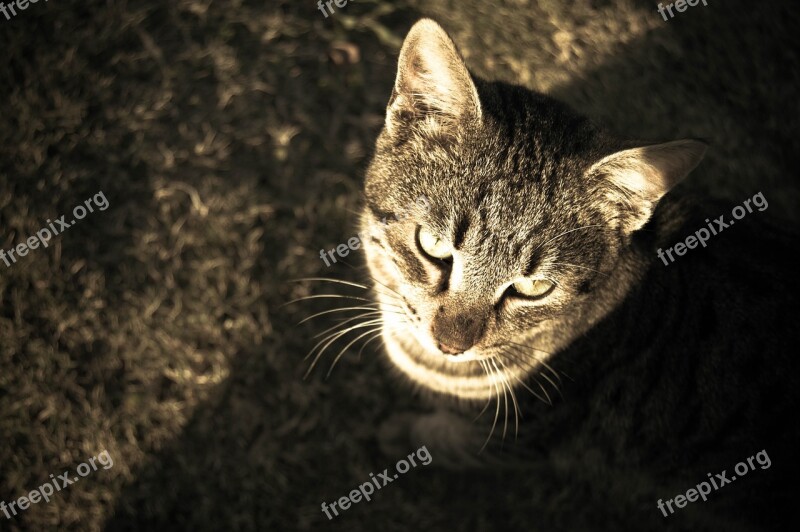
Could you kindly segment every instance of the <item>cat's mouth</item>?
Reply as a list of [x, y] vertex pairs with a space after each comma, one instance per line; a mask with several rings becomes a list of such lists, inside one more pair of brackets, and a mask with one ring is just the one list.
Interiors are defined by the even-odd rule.
[[449, 362], [458, 364], [459, 363], [463, 363], [472, 362], [480, 360], [486, 360], [491, 358], [490, 356], [480, 355], [470, 350], [466, 351], [466, 352], [455, 355], [446, 355], [443, 353], [448, 358]]
[[406, 319], [392, 312], [384, 312], [383, 337], [388, 356], [395, 366], [415, 383], [433, 391], [467, 400], [485, 400], [496, 396], [498, 388], [523, 377], [524, 372], [516, 367], [501, 363], [494, 354], [471, 350], [458, 355], [448, 355], [443, 353], [419, 333], [408, 315]]

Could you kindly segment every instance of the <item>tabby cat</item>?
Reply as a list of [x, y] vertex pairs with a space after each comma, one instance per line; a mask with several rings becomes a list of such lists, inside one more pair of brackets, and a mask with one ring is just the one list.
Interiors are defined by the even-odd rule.
[[[798, 432], [795, 414], [798, 403], [796, 269], [787, 257], [797, 248], [794, 236], [767, 224], [765, 215], [757, 213], [665, 267], [657, 255], [732, 207], [668, 193], [702, 161], [707, 145], [691, 139], [659, 143], [624, 141], [559, 102], [520, 86], [486, 81], [471, 74], [446, 31], [429, 19], [413, 26], [403, 45], [384, 126], [366, 176], [362, 232], [376, 298], [384, 314], [382, 335], [391, 364], [421, 391], [420, 413], [399, 413], [381, 433], [427, 445], [439, 465], [508, 468], [502, 482], [485, 486], [486, 497], [522, 482], [545, 488], [530, 499], [541, 529], [606, 529], [769, 530], [789, 527], [788, 510], [796, 497]], [[724, 470], [764, 450], [772, 464], [720, 488], [707, 498], [665, 514], [656, 506]], [[568, 485], [581, 498], [567, 514], [547, 514], [561, 488]], [[379, 220], [410, 211], [399, 220], [383, 225]], [[422, 196], [427, 200], [425, 209], [414, 207]], [[488, 415], [473, 421], [488, 406]]]

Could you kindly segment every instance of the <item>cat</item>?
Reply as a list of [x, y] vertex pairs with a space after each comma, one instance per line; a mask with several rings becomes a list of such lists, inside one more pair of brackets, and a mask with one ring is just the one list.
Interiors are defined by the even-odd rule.
[[[435, 22], [425, 18], [414, 25], [403, 43], [384, 125], [366, 173], [361, 228], [367, 263], [382, 314], [382, 337], [390, 364], [421, 392], [421, 412], [401, 412], [380, 430], [387, 447], [397, 438], [428, 445], [438, 465], [508, 468], [508, 482], [527, 483], [538, 524], [569, 523], [566, 529], [636, 529], [747, 530], [786, 527], [796, 489], [798, 430], [792, 416], [798, 404], [796, 301], [797, 279], [789, 256], [798, 248], [795, 234], [754, 215], [665, 268], [656, 254], [705, 226], [704, 218], [730, 210], [730, 206], [669, 192], [702, 161], [708, 145], [697, 139], [651, 142], [623, 140], [559, 101], [519, 86], [483, 80], [470, 72], [448, 33]], [[756, 471], [702, 500], [664, 516], [658, 505], [764, 449], [773, 467]], [[556, 517], [543, 511], [556, 505], [539, 486], [561, 490], [565, 485], [582, 494], [580, 502]], [[379, 221], [407, 211], [421, 195], [428, 199], [427, 207], [386, 225]], [[484, 421], [473, 423], [475, 415], [493, 405]]]

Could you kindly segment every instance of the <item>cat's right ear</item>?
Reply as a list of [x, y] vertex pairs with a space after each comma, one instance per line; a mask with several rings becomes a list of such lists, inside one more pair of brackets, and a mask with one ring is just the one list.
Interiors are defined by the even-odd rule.
[[647, 222], [661, 197], [681, 181], [700, 163], [708, 147], [706, 143], [695, 139], [686, 139], [664, 143], [647, 145], [624, 150], [607, 156], [593, 166], [588, 173], [601, 179], [606, 198], [612, 201], [615, 212], [614, 217], [620, 220], [625, 231], [631, 233], [639, 229]]
[[411, 28], [401, 48], [395, 85], [387, 109], [386, 128], [391, 136], [407, 128], [413, 128], [424, 133], [434, 134], [445, 133], [460, 123], [481, 120], [481, 108], [477, 89], [465, 64], [455, 45], [443, 28], [431, 19], [422, 19]]

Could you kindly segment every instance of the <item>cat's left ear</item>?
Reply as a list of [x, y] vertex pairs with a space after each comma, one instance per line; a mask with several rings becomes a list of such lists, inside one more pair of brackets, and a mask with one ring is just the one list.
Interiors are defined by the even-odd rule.
[[411, 28], [401, 48], [395, 85], [387, 110], [386, 127], [392, 136], [403, 128], [413, 127], [424, 132], [441, 133], [459, 123], [481, 120], [481, 107], [476, 86], [457, 48], [444, 29], [432, 19], [422, 19]]
[[619, 214], [624, 230], [628, 233], [638, 230], [647, 222], [661, 197], [681, 181], [700, 163], [708, 147], [706, 143], [698, 140], [688, 139], [633, 148], [617, 152], [605, 157], [590, 168], [588, 175], [600, 178], [610, 200], [621, 209]]

